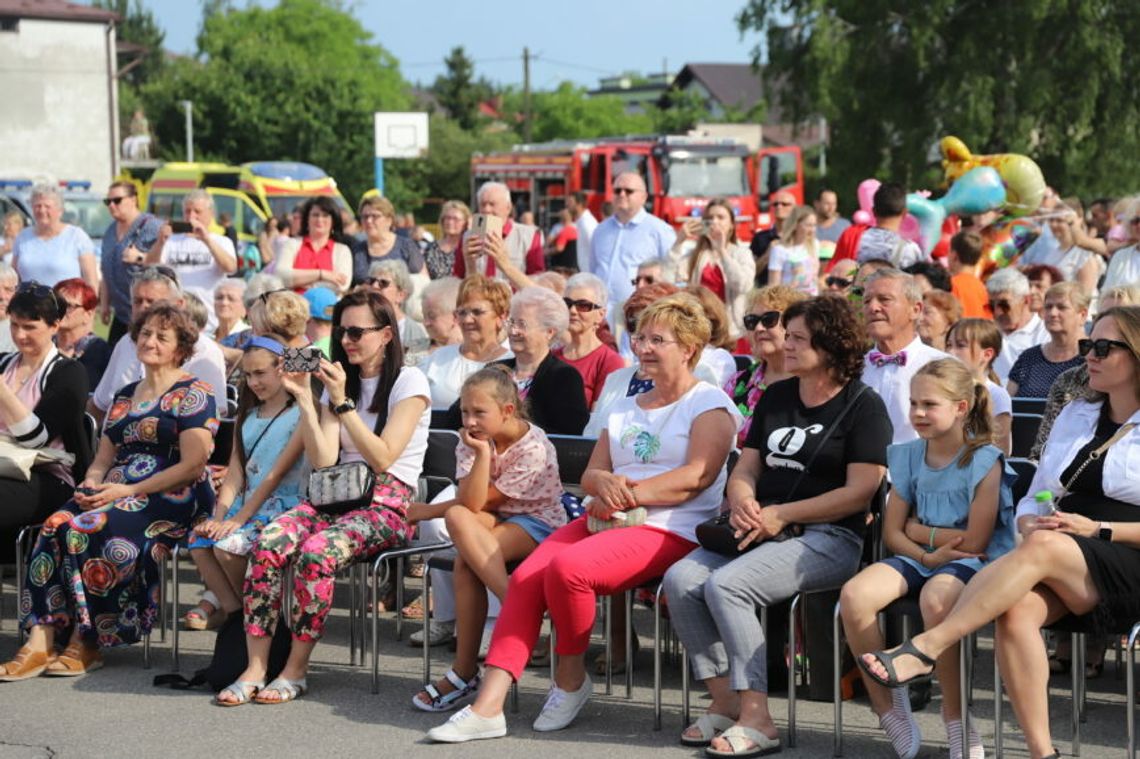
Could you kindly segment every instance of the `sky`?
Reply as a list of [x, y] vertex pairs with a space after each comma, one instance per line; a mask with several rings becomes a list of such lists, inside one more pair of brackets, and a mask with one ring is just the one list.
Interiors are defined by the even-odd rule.
[[[705, 0], [696, 3], [673, 0], [580, 0], [572, 2], [485, 0], [476, 3], [465, 0], [354, 0], [354, 14], [380, 44], [399, 59], [402, 74], [408, 81], [430, 84], [444, 69], [442, 60], [454, 46], [462, 45], [476, 63], [476, 74], [502, 85], [522, 84], [522, 53], [525, 45], [532, 53], [531, 79], [534, 89], [550, 89], [567, 80], [589, 88], [597, 87], [599, 77], [626, 71], [676, 73], [684, 63], [747, 63], [760, 36], [753, 32], [742, 39], [734, 19], [745, 4], [745, 0]], [[166, 33], [166, 48], [177, 53], [194, 53], [202, 6], [193, 0], [142, 0]], [[235, 0], [235, 6], [243, 7], [246, 0]]]

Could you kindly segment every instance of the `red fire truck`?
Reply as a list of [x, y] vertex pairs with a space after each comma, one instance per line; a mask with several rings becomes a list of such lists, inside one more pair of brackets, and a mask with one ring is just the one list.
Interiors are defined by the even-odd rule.
[[504, 182], [511, 190], [517, 211], [531, 210], [541, 228], [549, 229], [564, 206], [567, 193], [584, 191], [592, 213], [602, 219], [602, 204], [613, 199], [612, 186], [614, 178], [624, 171], [637, 171], [645, 180], [648, 190], [647, 211], [677, 226], [691, 216], [699, 216], [710, 199], [726, 197], [735, 210], [738, 238], [747, 241], [761, 224], [756, 191], [756, 165], [769, 179], [765, 190], [794, 176], [802, 200], [802, 172], [773, 171], [776, 165], [764, 158], [765, 150], [755, 157], [744, 144], [736, 140], [677, 136], [629, 136], [576, 141], [559, 141], [515, 146], [510, 152], [472, 155], [471, 164], [472, 198], [478, 186], [487, 181]]

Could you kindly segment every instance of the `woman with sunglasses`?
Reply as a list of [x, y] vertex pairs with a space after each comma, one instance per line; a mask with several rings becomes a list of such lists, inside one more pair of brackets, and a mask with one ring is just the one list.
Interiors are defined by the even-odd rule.
[[398, 322], [398, 333], [405, 352], [405, 361], [410, 365], [417, 365], [427, 353], [430, 342], [428, 334], [422, 323], [414, 318], [409, 318], [405, 311], [405, 305], [415, 292], [415, 284], [410, 275], [408, 267], [402, 260], [388, 259], [373, 262], [368, 271], [368, 275], [360, 285], [378, 292], [388, 300], [396, 314]]
[[1011, 397], [1024, 397], [1045, 398], [1051, 386], [1060, 374], [1085, 362], [1078, 354], [1078, 341], [1085, 336], [1085, 328], [1091, 297], [1075, 282], [1062, 282], [1050, 287], [1045, 296], [1042, 317], [1050, 339], [1042, 344], [1029, 347], [1019, 355], [1009, 372], [1007, 389]]
[[360, 285], [373, 276], [372, 269], [377, 263], [384, 261], [398, 261], [404, 263], [410, 273], [418, 273], [424, 269], [424, 255], [418, 244], [409, 237], [397, 235], [395, 231], [396, 212], [393, 205], [387, 198], [376, 196], [363, 199], [358, 210], [365, 238], [354, 242], [352, 248], [353, 270], [353, 285]]
[[682, 232], [668, 254], [671, 281], [684, 282], [690, 286], [704, 286], [714, 293], [726, 306], [729, 314], [729, 330], [733, 339], [741, 335], [740, 325], [747, 306], [747, 294], [753, 286], [756, 272], [756, 264], [749, 247], [737, 242], [735, 215], [728, 200], [718, 198], [710, 201], [705, 207], [700, 219], [690, 219], [683, 224]]
[[[949, 615], [940, 623], [894, 649], [862, 655], [858, 661], [871, 677], [890, 688], [929, 678], [934, 658], [965, 636], [996, 619], [997, 660], [1031, 757], [1059, 757], [1051, 739], [1048, 709], [1049, 665], [1041, 627], [1098, 634], [1127, 630], [1140, 615], [1140, 482], [1131, 471], [1140, 454], [1140, 306], [1110, 308], [1096, 319], [1090, 339], [1081, 339], [1079, 351], [1089, 366], [1089, 393], [1067, 405], [1057, 418], [1026, 496], [1017, 506], [1017, 523], [1024, 540], [1013, 550], [975, 574]], [[1045, 490], [1061, 496], [1055, 510], [1041, 511], [1034, 495]]]
[[22, 447], [71, 453], [75, 458], [74, 464], [46, 463], [34, 466], [27, 481], [10, 477], [0, 477], [0, 539], [10, 546], [19, 528], [42, 522], [69, 499], [76, 483], [81, 481], [93, 454], [83, 415], [89, 383], [86, 371], [78, 362], [61, 354], [52, 342], [64, 317], [65, 304], [47, 287], [30, 282], [18, 288], [8, 307], [10, 329], [17, 351], [0, 355], [0, 431]]
[[739, 372], [723, 387], [744, 419], [737, 437], [737, 447], [742, 448], [749, 432], [756, 403], [771, 384], [792, 376], [784, 367], [784, 344], [785, 330], [781, 320], [782, 312], [792, 304], [807, 299], [807, 295], [791, 287], [783, 285], [769, 285], [752, 291], [748, 296], [749, 308], [742, 320], [752, 348], [753, 364]]
[[[278, 705], [305, 695], [310, 656], [324, 631], [331, 605], [336, 575], [344, 569], [411, 536], [406, 514], [426, 453], [430, 419], [428, 382], [417, 368], [404, 366], [394, 310], [380, 294], [358, 289], [337, 302], [333, 314], [332, 362], [322, 359], [316, 375], [324, 387], [318, 412], [306, 374], [284, 373], [284, 384], [300, 411], [306, 457], [315, 469], [362, 460], [374, 471], [376, 481], [370, 505], [337, 515], [326, 514], [305, 501], [263, 528], [251, 552], [243, 593], [249, 666], [217, 701], [227, 707], [254, 701]], [[293, 638], [289, 658], [276, 680], [265, 684], [270, 646], [281, 608], [281, 586], [287, 566], [293, 569], [293, 606], [289, 613]]]
[[583, 272], [574, 275], [567, 281], [564, 300], [569, 313], [569, 321], [564, 344], [554, 351], [555, 356], [574, 367], [582, 377], [587, 408], [592, 408], [607, 378], [611, 373], [624, 367], [624, 362], [619, 354], [600, 340], [599, 333], [605, 318], [608, 294], [604, 282], [593, 273]]
[[53, 289], [60, 304], [67, 312], [59, 321], [59, 329], [55, 337], [56, 347], [63, 356], [76, 359], [86, 370], [90, 387], [95, 387], [105, 371], [110, 359], [111, 349], [107, 342], [95, 334], [92, 328], [96, 309], [99, 303], [96, 293], [81, 278], [73, 278], [59, 282]]
[[433, 408], [448, 408], [457, 401], [463, 382], [487, 363], [509, 357], [511, 353], [503, 344], [503, 332], [510, 308], [511, 292], [507, 284], [478, 274], [466, 277], [460, 286], [455, 313], [462, 335], [459, 345], [446, 345], [429, 354], [419, 366], [429, 381]]

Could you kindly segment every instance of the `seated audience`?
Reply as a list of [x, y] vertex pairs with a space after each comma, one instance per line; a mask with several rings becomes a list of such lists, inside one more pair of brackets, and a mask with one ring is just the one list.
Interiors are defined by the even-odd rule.
[[736, 372], [735, 360], [730, 350], [735, 342], [730, 333], [728, 315], [723, 304], [708, 287], [698, 286], [687, 286], [684, 291], [696, 298], [703, 308], [712, 330], [709, 343], [702, 349], [699, 363], [711, 371], [717, 380], [714, 384], [718, 387], [723, 387]]
[[949, 330], [962, 316], [962, 308], [958, 301], [948, 292], [936, 289], [926, 290], [923, 296], [923, 308], [916, 325], [918, 334], [924, 344], [941, 351], [946, 351], [946, 337]]
[[566, 339], [562, 346], [554, 350], [554, 355], [575, 368], [581, 376], [583, 381], [587, 408], [592, 408], [607, 378], [611, 373], [624, 367], [624, 362], [618, 353], [603, 343], [598, 334], [607, 313], [607, 290], [603, 281], [593, 273], [584, 272], [573, 275], [567, 282], [564, 300], [569, 314], [569, 322], [564, 334]]
[[1053, 286], [1046, 292], [1043, 319], [1049, 338], [1048, 342], [1027, 348], [1017, 359], [1010, 371], [1006, 388], [1012, 397], [1046, 398], [1052, 384], [1061, 373], [1085, 362], [1078, 354], [1078, 343], [1085, 335], [1085, 326], [1091, 298], [1076, 282], [1063, 282]]
[[363, 239], [354, 241], [352, 247], [353, 285], [359, 285], [375, 275], [372, 270], [375, 264], [385, 261], [398, 261], [404, 264], [407, 272], [417, 273], [424, 269], [424, 255], [417, 243], [409, 237], [396, 234], [395, 229], [396, 212], [390, 201], [380, 195], [363, 199], [358, 210], [364, 233]]
[[372, 262], [366, 278], [360, 283], [378, 292], [386, 298], [392, 306], [397, 316], [399, 337], [405, 350], [405, 361], [410, 365], [416, 365], [427, 354], [430, 338], [424, 326], [417, 320], [408, 316], [405, 311], [406, 302], [414, 295], [415, 287], [406, 264], [402, 260], [390, 259]]
[[54, 340], [60, 354], [78, 361], [87, 373], [89, 389], [95, 387], [106, 370], [111, 354], [111, 348], [106, 341], [94, 333], [93, 328], [95, 313], [98, 303], [98, 296], [81, 277], [60, 281], [53, 289], [61, 307], [67, 311], [60, 317]]
[[450, 276], [445, 276], [438, 279], [433, 280], [425, 287], [421, 301], [424, 327], [430, 339], [428, 352], [432, 353], [443, 346], [461, 343], [462, 335], [455, 312], [457, 298], [461, 280]]
[[999, 384], [992, 367], [995, 357], [1001, 352], [1002, 336], [992, 319], [968, 318], [956, 322], [951, 328], [947, 338], [946, 352], [960, 360], [970, 368], [976, 381], [985, 384], [990, 394], [990, 405], [992, 416], [993, 443], [1007, 455], [1011, 455], [1012, 445], [1011, 433], [1012, 403], [1009, 393]]
[[990, 308], [995, 322], [1003, 334], [1002, 352], [995, 361], [994, 368], [1002, 384], [1008, 380], [1010, 371], [1017, 359], [1027, 348], [1049, 341], [1049, 334], [1042, 319], [1030, 309], [1031, 295], [1029, 280], [1020, 272], [1009, 267], [997, 270], [986, 282]]
[[283, 248], [276, 261], [274, 272], [289, 287], [300, 293], [309, 287], [321, 282], [327, 282], [339, 295], [347, 292], [351, 284], [353, 269], [353, 254], [343, 242], [342, 220], [335, 202], [328, 196], [315, 196], [306, 201], [300, 211], [301, 216], [300, 239], [294, 239]]

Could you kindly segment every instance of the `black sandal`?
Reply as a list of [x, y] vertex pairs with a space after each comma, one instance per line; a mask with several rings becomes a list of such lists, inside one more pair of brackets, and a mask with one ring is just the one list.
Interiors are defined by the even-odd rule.
[[[911, 641], [907, 640], [892, 653], [882, 651], [872, 652], [871, 656], [875, 657], [888, 673], [886, 678], [882, 678], [871, 670], [862, 656], [856, 657], [856, 661], [862, 670], [874, 681], [887, 688], [897, 688], [932, 679], [935, 660], [916, 648]], [[902, 681], [898, 680], [893, 665], [894, 659], [908, 654], [931, 668], [929, 672], [917, 675]]]

